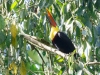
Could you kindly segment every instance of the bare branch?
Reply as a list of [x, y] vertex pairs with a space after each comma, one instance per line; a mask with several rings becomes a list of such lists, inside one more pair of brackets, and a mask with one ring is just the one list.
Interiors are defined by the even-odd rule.
[[99, 64], [100, 66], [100, 62], [87, 62], [89, 63], [85, 63], [85, 65], [90, 65]]

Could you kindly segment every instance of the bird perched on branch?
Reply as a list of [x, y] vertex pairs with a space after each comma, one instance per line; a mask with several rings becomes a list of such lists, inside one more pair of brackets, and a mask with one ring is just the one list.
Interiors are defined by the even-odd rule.
[[74, 51], [75, 49], [75, 48], [72, 42], [65, 33], [60, 31], [54, 19], [48, 9], [46, 9], [48, 19], [50, 23], [51, 29], [49, 37], [55, 47], [62, 52], [68, 54]]

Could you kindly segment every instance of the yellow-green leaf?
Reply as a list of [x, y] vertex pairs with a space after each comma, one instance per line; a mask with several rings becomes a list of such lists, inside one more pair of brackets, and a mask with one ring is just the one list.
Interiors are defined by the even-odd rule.
[[11, 40], [12, 46], [16, 47], [17, 42], [16, 38], [13, 38], [12, 36]]
[[9, 72], [9, 71], [10, 70], [6, 69], [5, 75], [10, 75]]
[[10, 28], [11, 34], [13, 38], [16, 38], [17, 32], [17, 28], [15, 24], [12, 24]]
[[62, 58], [61, 58], [57, 61], [62, 62], [65, 60]]
[[26, 75], [27, 72], [25, 64], [23, 60], [21, 61], [20, 70], [20, 75]]
[[18, 68], [14, 61], [10, 64], [10, 65], [8, 69], [11, 70], [12, 70], [12, 74], [17, 75], [17, 70]]
[[17, 5], [19, 0], [15, 0], [11, 5], [11, 10], [15, 8]]

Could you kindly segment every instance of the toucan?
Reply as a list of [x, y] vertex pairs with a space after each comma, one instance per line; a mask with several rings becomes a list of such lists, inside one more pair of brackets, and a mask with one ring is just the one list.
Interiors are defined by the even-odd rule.
[[75, 47], [72, 42], [65, 33], [60, 31], [57, 25], [57, 24], [49, 11], [49, 9], [46, 9], [47, 16], [50, 23], [50, 26], [51, 28], [49, 37], [55, 47], [62, 52], [66, 54], [72, 53], [75, 49]]

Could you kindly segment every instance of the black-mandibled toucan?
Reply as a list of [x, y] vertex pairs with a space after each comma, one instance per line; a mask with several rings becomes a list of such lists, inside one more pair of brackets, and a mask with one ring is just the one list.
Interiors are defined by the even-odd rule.
[[62, 52], [67, 54], [72, 52], [76, 49], [75, 48], [73, 44], [66, 34], [63, 32], [59, 31], [59, 29], [51, 14], [47, 8], [46, 10], [47, 12], [47, 16], [49, 20], [51, 27], [51, 29], [49, 37], [52, 42], [54, 46]]

